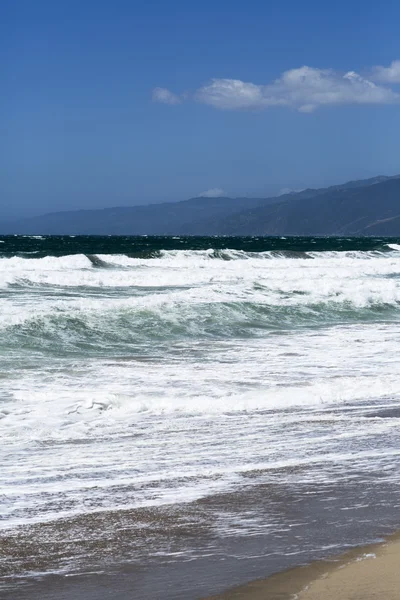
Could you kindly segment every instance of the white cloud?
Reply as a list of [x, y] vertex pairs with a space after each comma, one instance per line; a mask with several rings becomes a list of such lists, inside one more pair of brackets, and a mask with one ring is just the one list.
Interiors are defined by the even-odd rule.
[[377, 81], [389, 83], [400, 83], [400, 60], [394, 60], [388, 67], [378, 66], [374, 67], [372, 71], [372, 78]]
[[279, 196], [290, 194], [294, 194], [303, 191], [304, 187], [303, 189], [295, 189], [287, 187], [283, 187], [285, 188], [281, 188], [278, 194], [278, 196]]
[[[219, 109], [233, 110], [238, 109], [263, 109], [274, 106], [282, 106], [296, 109], [302, 112], [311, 112], [322, 106], [361, 104], [392, 104], [400, 102], [400, 95], [389, 87], [375, 83], [372, 79], [378, 80], [378, 73], [381, 81], [394, 81], [397, 76], [400, 83], [400, 61], [395, 61], [389, 68], [379, 67], [374, 68], [375, 77], [368, 79], [353, 71], [348, 72], [343, 74], [330, 69], [319, 69], [306, 66], [286, 71], [276, 80], [265, 85], [260, 85], [235, 79], [213, 79], [207, 84], [201, 87], [192, 94], [192, 99]], [[161, 90], [174, 98], [179, 102], [183, 99], [166, 90]]]
[[226, 196], [226, 192], [223, 189], [219, 188], [211, 188], [199, 194], [198, 197], [213, 198], [223, 197]]
[[226, 79], [213, 79], [210, 83], [200, 89], [196, 92], [194, 97], [197, 101], [212, 105], [217, 108], [233, 109], [248, 108], [253, 108], [259, 106], [263, 103], [262, 87], [251, 83], [246, 83], [240, 80]]
[[180, 97], [167, 89], [165, 88], [157, 87], [153, 89], [152, 97], [153, 101], [167, 104], [172, 105], [180, 104], [182, 100]]
[[236, 80], [220, 79], [215, 79], [209, 84], [199, 89], [195, 97], [198, 101], [223, 109], [251, 108], [256, 109], [265, 108], [271, 106], [285, 106], [295, 108], [303, 112], [311, 112], [319, 106], [345, 104], [389, 104], [400, 100], [400, 96], [389, 88], [380, 86], [352, 71], [343, 75], [330, 70], [322, 70], [305, 66], [284, 72], [280, 78], [267, 85], [257, 85]]

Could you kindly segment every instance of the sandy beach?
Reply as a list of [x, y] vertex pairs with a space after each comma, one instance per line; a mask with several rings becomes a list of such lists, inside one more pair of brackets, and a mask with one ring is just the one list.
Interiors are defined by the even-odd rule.
[[237, 587], [222, 594], [211, 597], [207, 600], [350, 600], [400, 600], [400, 534], [396, 533], [383, 543], [370, 545], [355, 549], [338, 557], [282, 572], [263, 580], [256, 581], [244, 586]]
[[387, 543], [374, 548], [367, 549], [367, 553], [363, 553], [354, 560], [333, 570], [326, 575], [313, 582], [298, 596], [298, 600], [315, 600], [319, 599], [331, 600], [340, 598], [344, 600], [370, 600], [378, 598], [388, 600], [398, 600], [400, 596], [400, 538], [398, 536]]

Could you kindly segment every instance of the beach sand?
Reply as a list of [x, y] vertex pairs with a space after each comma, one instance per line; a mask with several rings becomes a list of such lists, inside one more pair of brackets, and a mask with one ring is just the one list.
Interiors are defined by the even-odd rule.
[[264, 580], [254, 581], [247, 585], [238, 587], [216, 596], [212, 596], [207, 600], [354, 600], [400, 600], [400, 534], [398, 533], [387, 539], [384, 543], [370, 545], [352, 550], [341, 556], [324, 561], [319, 561], [306, 566], [292, 569], [272, 576]]
[[400, 536], [395, 538], [380, 546], [367, 549], [354, 560], [330, 572], [325, 576], [314, 581], [302, 592], [298, 596], [298, 600], [335, 600], [339, 599], [348, 600], [400, 600]]

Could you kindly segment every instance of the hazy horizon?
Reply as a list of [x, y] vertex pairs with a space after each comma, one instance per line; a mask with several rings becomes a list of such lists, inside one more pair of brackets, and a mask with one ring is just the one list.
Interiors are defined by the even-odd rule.
[[[174, 202], [182, 202], [196, 198], [204, 198], [205, 201], [212, 198], [224, 198], [228, 199], [243, 198], [249, 198], [249, 200], [258, 196], [229, 196], [223, 193], [213, 193], [218, 190], [209, 190], [208, 193], [204, 193], [188, 198], [183, 198], [172, 200], [156, 200], [149, 202], [140, 202], [122, 205], [110, 204], [105, 204], [104, 206], [78, 207], [62, 208], [58, 210], [49, 210], [51, 211], [29, 213], [29, 211], [24, 214], [4, 216], [3, 223], [11, 222], [22, 219], [38, 217], [53, 213], [73, 211], [98, 210], [118, 208], [126, 208], [138, 206], [147, 206], [157, 204], [164, 204]], [[291, 193], [295, 194], [308, 189], [316, 189], [311, 185], [307, 185], [300, 189], [282, 188], [276, 195], [272, 194], [268, 196], [264, 196], [264, 198], [273, 197], [279, 197]], [[322, 189], [351, 182], [358, 179], [352, 178], [345, 181], [336, 181], [320, 188]], [[371, 177], [393, 177], [400, 176], [399, 173], [384, 174], [379, 173]], [[361, 178], [363, 179], [370, 179], [369, 178]]]

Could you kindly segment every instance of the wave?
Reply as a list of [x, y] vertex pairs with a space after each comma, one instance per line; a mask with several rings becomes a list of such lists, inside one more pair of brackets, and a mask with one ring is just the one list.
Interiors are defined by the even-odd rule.
[[386, 253], [380, 251], [308, 252], [305, 261], [292, 253], [290, 257], [276, 252], [253, 253], [242, 250], [178, 250], [162, 251], [157, 258], [149, 260], [121, 254], [82, 254], [36, 258], [13, 257], [0, 259], [0, 293], [4, 301], [0, 318], [0, 347], [28, 347], [76, 349], [102, 346], [122, 349], [143, 342], [176, 340], [190, 337], [211, 338], [253, 337], [276, 331], [280, 332], [303, 327], [318, 327], [343, 323], [398, 320], [400, 313], [400, 253], [395, 248]]
[[141, 347], [156, 353], [154, 342], [168, 343], [186, 339], [210, 339], [251, 338], [301, 329], [350, 323], [365, 323], [400, 319], [400, 298], [394, 299], [391, 303], [371, 300], [366, 306], [358, 306], [348, 300], [320, 302], [306, 302], [289, 305], [272, 305], [249, 302], [228, 302], [187, 304], [183, 302], [170, 303], [160, 302], [146, 307], [146, 298], [139, 298], [144, 301], [135, 305], [126, 301], [80, 302], [70, 308], [56, 305], [40, 314], [37, 310], [14, 316], [14, 321], [9, 317], [0, 324], [1, 337], [0, 348], [37, 348], [54, 352], [81, 351], [106, 352], [111, 349], [123, 352]]
[[[147, 248], [135, 250], [133, 246], [129, 252], [117, 253], [91, 252], [78, 252], [70, 254], [66, 253], [60, 255], [47, 253], [36, 260], [53, 261], [62, 261], [68, 258], [71, 262], [76, 257], [85, 258], [91, 263], [92, 259], [111, 260], [123, 256], [129, 259], [140, 259], [145, 260], [161, 258], [167, 259], [176, 258], [202, 258], [206, 260], [234, 260], [284, 258], [307, 258], [320, 257], [341, 258], [345, 257], [370, 258], [398, 253], [400, 249], [400, 244], [388, 243], [371, 248], [362, 249], [324, 250], [316, 249], [311, 246], [307, 250], [278, 248], [265, 250], [252, 250], [238, 249], [226, 247], [222, 248], [210, 246], [202, 249], [162, 249]], [[25, 255], [42, 254], [42, 249], [30, 248], [8, 256], [0, 255], [0, 261], [11, 260], [18, 262], [19, 259], [23, 259]], [[5, 243], [3, 239], [0, 243]]]
[[96, 255], [92, 255], [88, 254], [86, 256], [90, 262], [93, 267], [98, 268], [112, 268], [112, 264], [102, 259], [98, 256]]
[[71, 289], [75, 288], [81, 292], [83, 288], [94, 290], [140, 288], [194, 287], [216, 285], [226, 286], [230, 285], [251, 286], [256, 282], [291, 293], [297, 290], [312, 291], [317, 286], [331, 295], [342, 294], [343, 285], [359, 286], [363, 282], [364, 287], [370, 285], [372, 290], [377, 286], [376, 279], [395, 278], [400, 275], [400, 254], [397, 250], [386, 254], [379, 252], [341, 252], [309, 253], [305, 256], [284, 256], [276, 252], [252, 253], [241, 251], [219, 251], [217, 257], [213, 248], [205, 251], [164, 251], [156, 258], [148, 259], [136, 258], [126, 255], [89, 255], [81, 254], [58, 257], [16, 257], [0, 259], [0, 289], [16, 287], [49, 287]]
[[394, 243], [392, 244], [387, 244], [387, 247], [392, 250], [399, 251], [400, 251], [400, 245], [398, 244], [394, 244]]
[[0, 257], [1, 270], [5, 271], [21, 269], [32, 270], [40, 269], [49, 270], [72, 269], [82, 269], [94, 267], [105, 267], [136, 266], [147, 262], [168, 261], [187, 261], [205, 262], [214, 261], [283, 260], [298, 259], [331, 260], [342, 261], [346, 259], [353, 259], [364, 260], [393, 257], [399, 258], [400, 244], [397, 250], [392, 243], [389, 253], [382, 250], [364, 251], [344, 251], [340, 252], [334, 251], [319, 252], [315, 251], [302, 252], [294, 251], [275, 251], [253, 252], [241, 250], [211, 248], [204, 250], [170, 250], [150, 251], [145, 254], [134, 253], [124, 254], [73, 254], [69, 255], [36, 257], [37, 250], [22, 252], [23, 256]]

